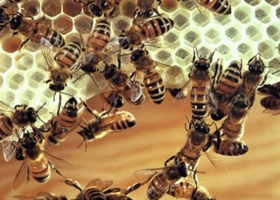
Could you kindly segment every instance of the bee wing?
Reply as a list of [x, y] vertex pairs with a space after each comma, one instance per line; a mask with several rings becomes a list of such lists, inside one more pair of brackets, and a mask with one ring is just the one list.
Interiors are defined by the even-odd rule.
[[179, 90], [175, 97], [175, 99], [183, 99], [187, 97], [189, 91], [192, 87], [192, 81], [189, 79], [186, 84], [182, 87], [180, 91]]
[[[36, 199], [40, 200], [38, 199], [42, 199], [46, 200], [44, 199], [51, 200], [55, 200], [55, 196], [48, 192], [40, 192], [36, 194], [36, 197], [40, 197], [35, 199], [38, 200]], [[43, 197], [45, 198], [42, 198]]]
[[22, 161], [22, 164], [14, 180], [13, 185], [13, 189], [16, 190], [22, 185], [25, 183], [28, 183], [28, 178], [27, 180], [28, 173], [27, 175], [28, 167], [28, 159], [26, 159]]
[[212, 152], [210, 148], [209, 150], [205, 151], [205, 153], [212, 165], [217, 169], [224, 173], [226, 172], [228, 168], [227, 169], [227, 165], [224, 160], [223, 160], [217, 157], [220, 155], [215, 154], [213, 150], [212, 149]]
[[105, 48], [111, 48], [113, 47], [119, 50], [121, 47], [120, 43], [121, 44], [127, 40], [127, 37], [123, 36], [117, 36], [119, 37], [115, 37], [111, 38], [109, 42]]
[[41, 51], [49, 67], [52, 66], [54, 66], [54, 56], [53, 52], [54, 48], [48, 40], [44, 38], [43, 37], [40, 41], [40, 43]]
[[109, 187], [113, 184], [113, 181], [111, 180], [105, 180], [107, 181], [103, 181], [97, 185], [97, 188], [103, 191]]
[[13, 157], [15, 153], [16, 149], [16, 145], [13, 143], [13, 139], [12, 141], [8, 141], [4, 140], [3, 142], [2, 140], [3, 151], [3, 155], [4, 159], [6, 162], [10, 161]]
[[131, 94], [130, 99], [132, 102], [136, 102], [143, 94], [143, 88], [141, 86], [140, 82], [136, 81], [134, 81], [131, 86]]
[[103, 191], [103, 190], [107, 188], [113, 184], [113, 181], [111, 180], [103, 181], [99, 178], [94, 178], [96, 179], [91, 180], [87, 185], [84, 190], [86, 190], [86, 189], [94, 187], [94, 188], [98, 188], [98, 189]]
[[138, 170], [134, 172], [134, 175], [139, 176], [146, 176], [153, 177], [158, 174], [162, 172], [163, 168], [154, 168], [152, 169], [144, 169]]
[[74, 170], [74, 167], [68, 162], [60, 158], [54, 156], [50, 154], [45, 151], [43, 151], [45, 156], [48, 160], [48, 161], [51, 166], [57, 173], [65, 178], [65, 177], [61, 172], [60, 173], [61, 169], [65, 172], [70, 172], [68, 171]]
[[215, 95], [214, 90], [214, 88], [210, 85], [212, 84], [208, 84], [207, 88], [207, 92], [208, 90], [209, 92], [208, 96], [209, 95], [210, 106], [211, 104], [210, 108], [211, 106], [211, 113], [212, 113], [216, 114], [218, 110], [218, 102]]

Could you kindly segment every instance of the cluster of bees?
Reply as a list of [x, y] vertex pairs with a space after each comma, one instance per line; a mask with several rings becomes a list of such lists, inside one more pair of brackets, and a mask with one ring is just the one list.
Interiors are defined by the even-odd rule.
[[[78, 189], [80, 194], [75, 198], [88, 200], [99, 199], [115, 200], [122, 199], [132, 199], [127, 195], [148, 183], [147, 196], [148, 200], [156, 200], [167, 194], [176, 198], [182, 198], [195, 200], [216, 199], [204, 187], [199, 185], [197, 176], [199, 160], [202, 152], [209, 152], [212, 147], [215, 153], [227, 156], [237, 156], [245, 154], [248, 150], [248, 146], [241, 140], [245, 130], [245, 122], [250, 109], [254, 103], [257, 89], [266, 95], [261, 101], [261, 105], [268, 110], [280, 110], [279, 83], [271, 84], [265, 84], [265, 65], [258, 53], [247, 62], [249, 68], [242, 72], [243, 61], [233, 61], [224, 71], [223, 60], [219, 58], [213, 66], [214, 50], [209, 57], [199, 56], [196, 47], [194, 47], [192, 65], [186, 84], [181, 88], [166, 88], [163, 80], [159, 71], [171, 67], [153, 60], [148, 50], [149, 45], [156, 46], [156, 39], [171, 30], [174, 24], [173, 20], [164, 16], [158, 12], [157, 7], [163, 2], [151, 0], [137, 0], [130, 28], [122, 31], [118, 37], [111, 37], [111, 27], [109, 19], [114, 16], [115, 10], [120, 2], [116, 0], [95, 0], [91, 1], [73, 0], [76, 4], [82, 4], [87, 14], [94, 18], [98, 18], [92, 31], [88, 36], [86, 43], [82, 36], [77, 40], [66, 43], [62, 35], [39, 20], [35, 20], [16, 11], [9, 13], [6, 6], [0, 6], [0, 31], [8, 26], [13, 32], [28, 38], [22, 43], [21, 48], [25, 46], [29, 40], [39, 44], [47, 65], [50, 78], [45, 82], [49, 84], [49, 89], [55, 93], [59, 93], [59, 100], [57, 112], [46, 122], [40, 118], [39, 111], [45, 104], [37, 109], [24, 104], [12, 108], [4, 102], [0, 102], [5, 108], [5, 112], [1, 113], [0, 124], [0, 140], [3, 146], [4, 159], [8, 161], [14, 158], [18, 161], [22, 161], [22, 165], [14, 180], [13, 188], [17, 189], [29, 180], [29, 174], [38, 182], [45, 182], [50, 179], [51, 169], [61, 176], [66, 184]], [[146, 100], [146, 94], [153, 103], [160, 104], [164, 99], [167, 90], [178, 102], [190, 96], [192, 116], [186, 129], [187, 133], [186, 143], [178, 153], [166, 160], [163, 167], [152, 169], [138, 170], [136, 174], [149, 176], [146, 181], [137, 183], [125, 189], [117, 188], [111, 188], [112, 180], [103, 181], [99, 178], [92, 179], [84, 189], [78, 182], [66, 177], [57, 166], [62, 166], [66, 169], [73, 168], [71, 164], [64, 160], [49, 154], [46, 150], [65, 141], [71, 132], [79, 128], [77, 132], [83, 139], [82, 144], [92, 140], [102, 138], [108, 133], [132, 128], [136, 125], [136, 121], [132, 113], [121, 110], [126, 101], [135, 107], [143, 105]], [[76, 99], [73, 94], [64, 93], [67, 83], [77, 71], [82, 71], [82, 75], [77, 78], [74, 82], [78, 81], [83, 75], [89, 75], [95, 84], [98, 85], [94, 78], [95, 73], [101, 73], [108, 82], [111, 90], [100, 94], [108, 106], [99, 112], [92, 109], [81, 99]], [[195, 1], [198, 9], [205, 8], [217, 14], [226, 15], [231, 14], [231, 6], [227, 0]], [[36, 199], [67, 199], [67, 196], [57, 196], [47, 192], [42, 192], [31, 198]], [[129, 55], [134, 70], [130, 74], [123, 69], [121, 59]], [[106, 59], [113, 55], [117, 57], [117, 64], [107, 63]], [[62, 107], [62, 95], [71, 96]], [[93, 119], [84, 120], [84, 112], [93, 115]], [[221, 126], [217, 127], [216, 122], [208, 123], [209, 115], [213, 121], [221, 122]], [[14, 5], [22, 1], [7, 0], [8, 4]], [[40, 127], [35, 124], [39, 121], [43, 122]], [[215, 131], [210, 131], [211, 126], [215, 127]], [[20, 195], [15, 198], [28, 198]], [[214, 66], [214, 70], [209, 69]]]

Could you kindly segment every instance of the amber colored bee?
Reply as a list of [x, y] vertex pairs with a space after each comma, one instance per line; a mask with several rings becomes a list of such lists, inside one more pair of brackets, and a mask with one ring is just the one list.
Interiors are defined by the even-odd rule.
[[162, 77], [161, 76], [157, 71], [155, 68], [156, 66], [161, 67], [159, 66], [163, 67], [163, 65], [159, 65], [159, 63], [153, 60], [149, 54], [148, 56], [148, 51], [144, 49], [139, 49], [132, 52], [131, 59], [136, 69], [136, 73], [138, 71], [144, 73], [143, 83], [151, 99], [154, 103], [159, 104], [164, 100], [165, 94], [165, 88]]
[[[231, 101], [233, 95], [241, 84], [242, 82], [242, 62], [234, 61], [230, 63], [230, 64], [220, 77], [219, 76], [216, 82], [217, 82], [217, 84], [215, 88], [215, 96], [218, 102], [218, 108], [217, 115], [213, 114], [211, 115], [212, 119], [217, 120], [219, 120], [223, 118], [227, 109], [228, 105]], [[215, 68], [216, 72], [217, 72], [219, 65], [222, 69], [222, 64], [219, 62], [222, 60], [218, 60]]]
[[[216, 14], [224, 15], [228, 15], [231, 14], [231, 6], [228, 0], [211, 0], [213, 1], [205, 0], [194, 0], [194, 1], [196, 4], [197, 5], [205, 8], [211, 11]], [[187, 1], [185, 0], [184, 0], [182, 1]]]
[[65, 104], [60, 113], [60, 105], [59, 103], [59, 108], [57, 112], [57, 115], [52, 119], [50, 123], [50, 127], [48, 131], [48, 139], [51, 144], [58, 144], [65, 141], [68, 137], [69, 134], [78, 126], [82, 119], [82, 116], [84, 107], [80, 105], [77, 101], [75, 97], [71, 97]]
[[134, 173], [137, 175], [148, 175], [151, 180], [148, 187], [147, 192], [147, 198], [150, 200], [157, 200], [161, 198], [167, 191], [170, 186], [174, 184], [181, 178], [185, 178], [190, 175], [189, 174], [189, 169], [185, 162], [181, 162], [177, 165], [169, 166], [161, 168], [139, 170]]
[[197, 49], [195, 46], [193, 53], [193, 64], [191, 72], [189, 74], [189, 79], [182, 89], [176, 96], [177, 99], [181, 99], [186, 96], [190, 89], [190, 96], [192, 115], [192, 125], [193, 121], [202, 119], [208, 116], [210, 109], [212, 113], [216, 113], [218, 105], [217, 106], [217, 101], [215, 97], [214, 90], [211, 81], [211, 74], [209, 70], [215, 50], [210, 54], [209, 58], [203, 57], [202, 56], [198, 57]]
[[13, 34], [19, 33], [28, 38], [28, 39], [24, 41], [21, 45], [21, 47], [25, 44], [30, 40], [36, 43], [40, 43], [42, 38], [45, 38], [52, 46], [57, 47], [61, 47], [65, 45], [65, 43], [64, 39], [58, 32], [51, 28], [38, 21], [36, 21], [29, 17], [25, 17], [20, 13], [16, 13], [10, 20], [10, 28], [15, 31], [17, 31]]
[[119, 0], [95, 0], [87, 2], [86, 2], [82, 0], [72, 0], [76, 3], [81, 3], [85, 6], [88, 6], [88, 11], [90, 12], [86, 13], [93, 17], [101, 17], [103, 14], [104, 16], [105, 17], [113, 17], [116, 7], [119, 3]]
[[117, 66], [113, 64], [109, 65], [106, 64], [103, 74], [106, 80], [110, 81], [109, 82], [110, 87], [115, 90], [121, 95], [125, 98], [124, 99], [133, 105], [137, 106], [142, 105], [145, 101], [145, 96], [142, 89], [141, 84], [141, 83], [136, 80], [131, 80], [131, 76], [130, 78], [124, 71], [120, 70], [120, 61], [118, 58], [119, 62], [118, 68]]
[[32, 196], [17, 195], [13, 196], [14, 198], [25, 199], [41, 200], [68, 200], [68, 198], [64, 195], [58, 195], [60, 196], [53, 194], [52, 194], [48, 192], [40, 192], [35, 195], [37, 196], [31, 197]]
[[16, 150], [16, 159], [23, 161], [22, 165], [14, 180], [13, 184], [13, 188], [16, 190], [24, 183], [29, 181], [29, 172], [33, 178], [38, 182], [42, 183], [46, 182], [50, 179], [51, 173], [51, 168], [53, 168], [58, 174], [62, 176], [56, 167], [57, 165], [65, 167], [65, 169], [73, 169], [71, 164], [59, 158], [53, 156], [46, 152], [43, 147], [43, 143], [37, 142], [39, 141], [36, 133], [25, 130], [23, 137], [19, 143], [20, 145]]
[[129, 112], [127, 111], [120, 111], [116, 110], [112, 113], [110, 113], [112, 107], [107, 110], [100, 113], [98, 113], [94, 110], [87, 106], [87, 105], [84, 101], [83, 103], [89, 113], [93, 115], [95, 118], [88, 121], [87, 122], [85, 121], [86, 126], [81, 126], [83, 130], [76, 132], [84, 138], [84, 141], [89, 141], [94, 139], [98, 139], [102, 138], [110, 132], [121, 131], [134, 127], [136, 123], [135, 117]]
[[[146, 18], [150, 18], [155, 13], [160, 16], [160, 15], [156, 7], [157, 7], [156, 2], [155, 0], [137, 0], [136, 4], [138, 8], [135, 10], [135, 14], [137, 14], [137, 17]], [[162, 2], [159, 0], [157, 0], [158, 4], [159, 4]]]
[[238, 88], [236, 92], [236, 94], [243, 94], [249, 99], [250, 103], [249, 108], [251, 108], [252, 107], [255, 100], [256, 92], [258, 86], [260, 85], [263, 78], [262, 75], [264, 71], [265, 66], [259, 54], [258, 54], [254, 56], [248, 61], [248, 70], [246, 70], [243, 74], [243, 81], [241, 85]]
[[182, 198], [192, 200], [216, 200], [216, 198], [209, 193], [203, 186], [196, 186], [190, 182], [185, 180], [184, 180], [169, 187], [167, 194], [168, 194], [176, 198]]
[[[79, 43], [74, 41], [69, 43], [63, 48], [54, 56], [52, 51], [53, 45], [50, 43], [44, 38], [42, 38], [40, 42], [41, 46], [41, 50], [44, 57], [48, 65], [50, 74], [50, 79], [44, 82], [49, 83], [50, 83], [49, 87], [52, 91], [56, 92], [60, 92], [65, 89], [67, 85], [66, 83], [68, 80], [77, 69], [77, 63], [79, 63], [79, 59], [81, 58], [81, 54], [82, 50], [80, 45]], [[54, 61], [55, 59], [56, 63], [55, 65]]]
[[245, 123], [245, 121], [249, 112], [249, 99], [243, 94], [237, 94], [232, 100], [232, 104], [228, 113], [227, 117], [224, 121], [221, 128], [222, 128], [223, 132], [223, 137], [227, 140], [231, 141], [240, 140], [244, 133]]
[[174, 21], [172, 19], [168, 18], [160, 17], [156, 17], [158, 18], [153, 18], [146, 21], [142, 24], [135, 22], [133, 24], [130, 28], [129, 30], [123, 30], [120, 36], [119, 37], [119, 42], [122, 48], [126, 49], [130, 48], [131, 49], [136, 46], [140, 46], [144, 44], [145, 43], [151, 43], [153, 39], [162, 35], [169, 31], [173, 26], [174, 25]]
[[167, 165], [167, 163], [173, 159], [174, 159], [175, 164], [177, 164], [181, 162], [184, 162], [194, 167], [196, 167], [198, 163], [202, 151], [206, 151], [209, 147], [208, 145], [210, 137], [210, 130], [209, 126], [204, 120], [200, 120], [194, 124], [194, 128], [189, 130], [187, 134], [187, 140], [185, 144], [181, 150], [175, 155], [166, 160], [165, 165]]

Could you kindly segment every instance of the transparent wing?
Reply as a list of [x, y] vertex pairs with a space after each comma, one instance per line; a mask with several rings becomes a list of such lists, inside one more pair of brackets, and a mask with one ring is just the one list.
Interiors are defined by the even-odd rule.
[[[68, 162], [60, 158], [54, 156], [50, 154], [45, 151], [43, 151], [45, 156], [48, 160], [48, 161], [51, 166], [56, 172], [57, 173], [65, 178], [64, 172], [66, 174], [75, 169], [74, 168], [69, 162]], [[62, 169], [63, 173], [62, 175], [61, 171]]]
[[48, 40], [44, 38], [43, 37], [40, 41], [40, 43], [41, 51], [49, 67], [55, 66], [54, 65], [54, 52], [53, 54], [54, 48]]
[[150, 169], [144, 169], [138, 170], [134, 172], [134, 175], [139, 176], [147, 176], [151, 177], [152, 175], [152, 177], [160, 173], [162, 173], [162, 170], [165, 168], [154, 168]]
[[[8, 140], [10, 141], [5, 140], [3, 142], [2, 140], [3, 154], [4, 160], [7, 162], [11, 160], [13, 157], [16, 151], [16, 145], [14, 143], [15, 140]], [[14, 134], [10, 137], [14, 137], [12, 136], [16, 134]]]
[[36, 198], [37, 196], [36, 200], [39, 199], [37, 200], [41, 199], [54, 200], [56, 200], [56, 198], [53, 194], [46, 192], [40, 192], [36, 194]]
[[113, 184], [113, 181], [111, 180], [102, 181], [100, 178], [96, 178], [92, 180], [87, 184], [87, 185], [84, 190], [89, 189], [87, 188], [91, 188], [93, 187], [98, 189], [102, 191], [107, 188]]
[[103, 181], [97, 185], [97, 188], [103, 191], [109, 187], [113, 184], [113, 181], [111, 180], [105, 180], [107, 181]]
[[180, 91], [178, 91], [177, 95], [174, 97], [177, 99], [183, 99], [187, 97], [189, 91], [191, 90], [192, 86], [192, 81], [189, 79], [186, 84], [182, 87]]
[[215, 168], [224, 173], [227, 172], [228, 168], [227, 165], [224, 160], [221, 159], [223, 158], [218, 158], [222, 156], [217, 155], [219, 154], [214, 153], [213, 149], [211, 148], [212, 149], [208, 149], [205, 153], [211, 163]]
[[211, 109], [211, 113], [216, 114], [217, 114], [218, 108], [218, 102], [215, 95], [214, 90], [214, 88], [210, 85], [212, 84], [208, 84], [206, 88], [209, 92], [208, 96], [209, 96], [210, 105]]
[[143, 88], [141, 86], [140, 82], [136, 81], [134, 81], [131, 86], [131, 94], [130, 98], [132, 102], [136, 102], [143, 94]]
[[28, 176], [27, 178], [28, 174], [27, 172], [28, 170], [28, 161], [29, 163], [28, 159], [26, 159], [22, 161], [22, 164], [14, 180], [13, 185], [13, 189], [16, 190], [22, 185], [25, 183], [28, 183]]

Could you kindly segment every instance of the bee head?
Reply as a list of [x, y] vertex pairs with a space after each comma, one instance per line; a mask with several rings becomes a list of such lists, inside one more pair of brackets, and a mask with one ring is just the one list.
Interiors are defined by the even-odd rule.
[[196, 68], [200, 70], [208, 70], [210, 67], [210, 63], [208, 59], [202, 58], [200, 58], [194, 62], [195, 69]]
[[10, 27], [12, 30], [16, 30], [21, 24], [23, 20], [23, 15], [21, 13], [17, 13], [10, 21]]
[[27, 132], [25, 132], [23, 136], [22, 145], [25, 149], [29, 149], [34, 147], [37, 143], [37, 141], [33, 133], [32, 135], [28, 130]]
[[131, 56], [131, 61], [135, 62], [136, 61], [141, 57], [146, 55], [147, 53], [147, 52], [141, 49], [140, 49], [133, 51], [133, 52]]
[[250, 59], [248, 63], [249, 67], [250, 68], [248, 68], [251, 73], [258, 74], [262, 74], [264, 71], [265, 66], [259, 54], [257, 54], [257, 55]]
[[98, 6], [93, 3], [91, 3], [91, 5], [90, 3], [88, 7], [89, 9], [93, 14], [94, 15], [98, 17], [101, 17], [102, 15], [102, 11]]
[[37, 114], [36, 110], [32, 107], [29, 107], [27, 110], [27, 115], [29, 122], [34, 123], [36, 122], [37, 118]]
[[188, 173], [186, 172], [188, 171], [185, 163], [183, 162], [182, 162], [178, 164], [177, 168], [179, 173], [181, 177], [187, 177]]
[[113, 76], [116, 72], [118, 68], [117, 67], [116, 65], [112, 64], [110, 65], [106, 65], [104, 70], [103, 72], [105, 79], [109, 79], [113, 77]]
[[81, 136], [86, 140], [90, 140], [94, 139], [94, 137], [93, 133], [89, 130], [85, 128], [81, 131], [77, 132], [80, 136]]
[[205, 134], [209, 133], [210, 129], [208, 125], [203, 121], [195, 123], [194, 127], [195, 129], [196, 130], [203, 133], [207, 133]]

